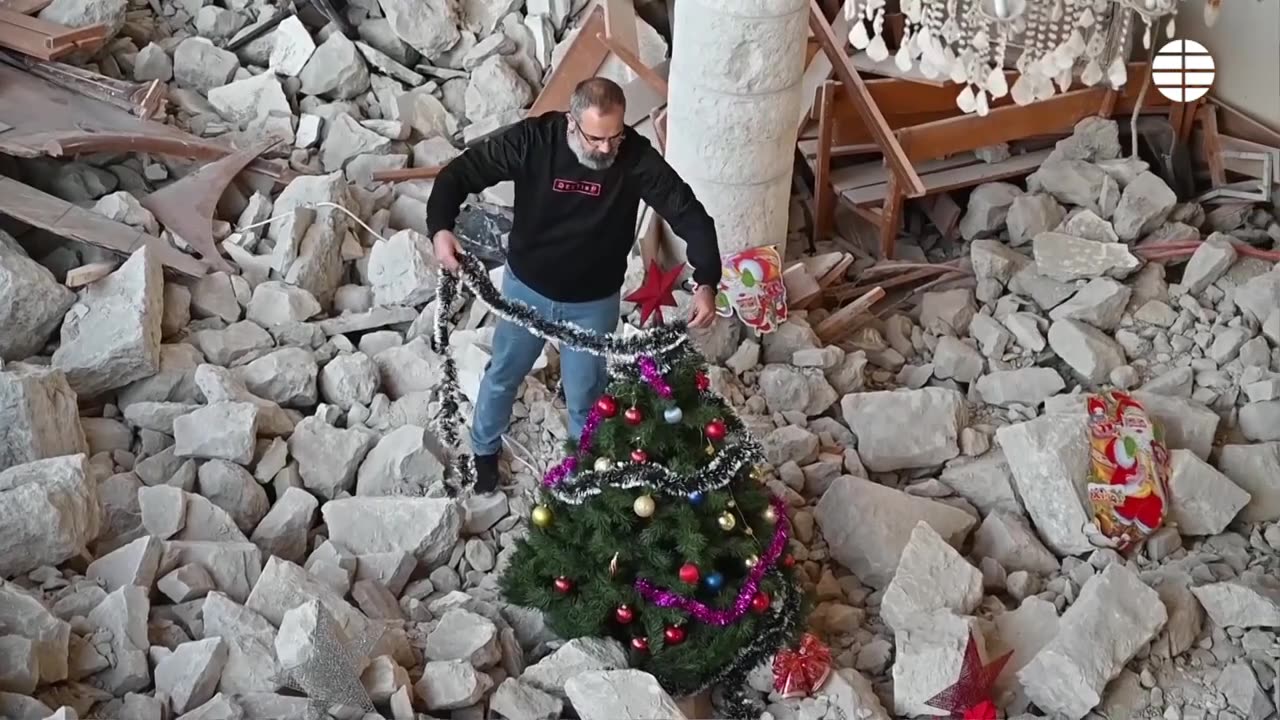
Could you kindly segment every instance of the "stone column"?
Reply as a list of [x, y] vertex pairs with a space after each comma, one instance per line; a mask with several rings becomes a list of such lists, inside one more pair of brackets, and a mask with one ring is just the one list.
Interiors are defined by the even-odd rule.
[[693, 190], [715, 220], [722, 253], [773, 244], [784, 252], [788, 225], [792, 174], [805, 59], [809, 6], [807, 0], [678, 0], [675, 4], [674, 35], [669, 84], [666, 158]]

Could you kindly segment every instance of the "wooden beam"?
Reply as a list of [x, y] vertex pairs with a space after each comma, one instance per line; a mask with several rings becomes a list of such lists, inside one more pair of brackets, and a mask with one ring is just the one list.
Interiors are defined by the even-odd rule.
[[639, 56], [639, 48], [637, 28], [637, 17], [634, 5], [634, 0], [602, 0], [605, 26], [604, 34], [610, 43], [625, 50], [635, 56]]
[[831, 153], [834, 117], [834, 83], [827, 81], [819, 90], [819, 128], [818, 151], [814, 166], [814, 191], [815, 199], [813, 235], [814, 243], [823, 240], [829, 235], [835, 210], [836, 200], [834, 190], [831, 185]]
[[[803, 99], [798, 116], [798, 130], [802, 130], [807, 123], [816, 105], [817, 94], [825, 82], [830, 79], [833, 66], [831, 60], [821, 49], [820, 45], [815, 48], [816, 52], [809, 57], [802, 77]], [[841, 2], [831, 26], [834, 35], [842, 41], [841, 48], [850, 31], [851, 21], [845, 17], [843, 2]], [[810, 33], [814, 32], [811, 26]]]
[[1225, 185], [1227, 181], [1223, 159], [1221, 155], [1222, 148], [1217, 119], [1217, 106], [1211, 103], [1206, 103], [1201, 108], [1198, 114], [1202, 130], [1202, 149], [1205, 161], [1210, 173], [1211, 182], [1214, 187]]
[[901, 227], [904, 198], [897, 176], [890, 172], [887, 180], [886, 193], [882, 210], [882, 219], [879, 227], [881, 259], [888, 260], [894, 258], [897, 236]]
[[102, 248], [121, 255], [129, 255], [146, 245], [162, 264], [181, 274], [199, 278], [207, 273], [208, 267], [198, 259], [178, 251], [163, 240], [75, 205], [9, 178], [0, 176], [0, 213], [63, 237]]
[[597, 4], [590, 12], [560, 62], [556, 65], [538, 97], [526, 116], [535, 117], [550, 111], [567, 111], [569, 99], [578, 82], [594, 76], [608, 56], [610, 51], [599, 39], [599, 34], [605, 31], [604, 10]]
[[832, 64], [837, 77], [849, 88], [860, 115], [884, 153], [893, 172], [901, 181], [906, 193], [914, 197], [925, 193], [924, 186], [857, 71], [843, 50], [843, 42], [835, 36], [832, 28], [823, 15], [817, 0], [810, 0], [809, 22], [812, 30]]
[[[962, 151], [1043, 134], [1069, 134], [1076, 123], [1086, 117], [1095, 116], [1108, 91], [1103, 86], [1066, 92], [1025, 106], [1009, 105], [991, 110], [985, 117], [969, 114], [903, 129], [897, 131], [899, 141], [911, 161], [942, 157]], [[1131, 111], [1136, 100], [1127, 92], [1116, 101], [1116, 112]], [[1159, 93], [1148, 93], [1149, 98]]]
[[815, 327], [815, 332], [824, 344], [831, 344], [837, 342], [867, 319], [865, 316], [873, 305], [884, 297], [885, 293], [881, 287], [875, 287], [857, 299], [833, 313]]
[[668, 82], [653, 69], [644, 64], [640, 58], [620, 43], [604, 33], [598, 33], [596, 38], [634, 72], [642, 80], [654, 90], [665, 102], [668, 95]]

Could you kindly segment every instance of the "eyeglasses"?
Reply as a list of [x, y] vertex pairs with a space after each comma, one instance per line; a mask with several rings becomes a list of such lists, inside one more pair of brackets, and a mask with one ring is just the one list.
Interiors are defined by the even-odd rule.
[[575, 131], [579, 134], [584, 141], [593, 145], [606, 145], [611, 147], [620, 144], [625, 135], [625, 130], [614, 135], [606, 137], [599, 137], [588, 134], [582, 130], [580, 123], [575, 118], [573, 123]]

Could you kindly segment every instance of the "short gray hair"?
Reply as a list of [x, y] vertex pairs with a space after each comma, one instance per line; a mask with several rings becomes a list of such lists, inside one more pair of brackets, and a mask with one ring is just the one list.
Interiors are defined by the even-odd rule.
[[575, 88], [569, 100], [569, 112], [576, 119], [580, 119], [582, 115], [589, 107], [605, 112], [618, 108], [625, 109], [626, 105], [625, 95], [621, 87], [615, 82], [609, 79], [600, 77], [593, 77], [579, 82]]

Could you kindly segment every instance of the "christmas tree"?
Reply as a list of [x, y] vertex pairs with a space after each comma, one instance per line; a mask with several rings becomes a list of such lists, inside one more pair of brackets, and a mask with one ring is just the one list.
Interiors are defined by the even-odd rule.
[[566, 457], [546, 473], [527, 539], [522, 540], [501, 581], [508, 601], [543, 611], [551, 628], [562, 637], [615, 637], [629, 649], [632, 666], [652, 673], [673, 696], [685, 696], [716, 685], [723, 686], [725, 711], [737, 717], [756, 717], [743, 687], [747, 673], [801, 634], [805, 600], [793, 577], [794, 560], [787, 552], [790, 530], [784, 504], [762, 485], [763, 452], [724, 399], [712, 392], [701, 356], [690, 347], [682, 326], [659, 326], [638, 337], [610, 342], [610, 383]]

